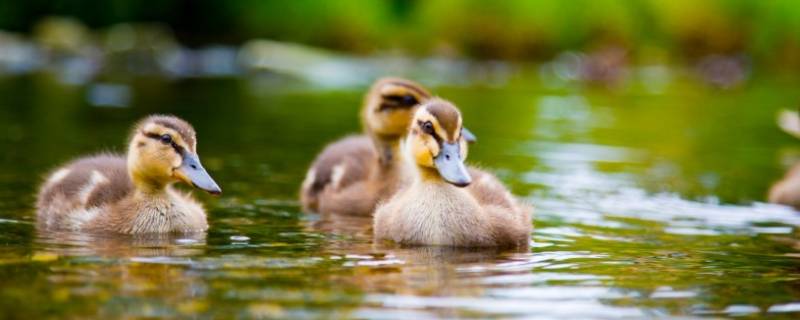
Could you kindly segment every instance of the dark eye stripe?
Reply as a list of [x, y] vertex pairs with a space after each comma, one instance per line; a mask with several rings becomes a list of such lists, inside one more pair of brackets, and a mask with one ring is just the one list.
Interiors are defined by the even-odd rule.
[[430, 121], [426, 121], [424, 122], [420, 120], [418, 120], [418, 124], [422, 132], [429, 134], [435, 139], [440, 146], [441, 146], [443, 140], [439, 136], [436, 132], [435, 129], [431, 132], [429, 132], [425, 131], [424, 127], [425, 123], [429, 122]]
[[408, 106], [412, 106], [416, 104], [418, 104], [418, 99], [415, 97], [411, 95], [407, 94], [402, 94], [400, 95], [389, 95], [383, 96], [384, 99], [403, 105]]
[[[178, 154], [183, 155], [184, 151], [184, 148], [178, 145], [173, 141], [170, 144], [171, 146]], [[158, 134], [149, 132], [143, 132], [143, 134], [149, 138], [160, 141], [162, 136]]]
[[160, 141], [161, 137], [161, 135], [159, 134], [147, 132], [142, 132], [143, 134], [149, 138], [153, 139], [158, 140]]
[[419, 100], [418, 98], [408, 94], [402, 95], [390, 94], [388, 95], [384, 95], [381, 97], [383, 101], [379, 108], [379, 111], [391, 109], [405, 109], [410, 108], [419, 104]]

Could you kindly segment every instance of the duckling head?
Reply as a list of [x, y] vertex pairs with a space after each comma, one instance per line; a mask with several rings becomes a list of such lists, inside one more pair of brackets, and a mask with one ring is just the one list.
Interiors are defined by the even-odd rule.
[[415, 82], [400, 78], [382, 78], [375, 82], [365, 97], [364, 107], [362, 111], [362, 120], [367, 131], [372, 135], [382, 140], [397, 140], [405, 134], [411, 117], [417, 106], [431, 98], [431, 94], [423, 87]]
[[176, 182], [182, 182], [215, 195], [221, 193], [221, 189], [202, 166], [196, 150], [196, 136], [193, 127], [185, 121], [174, 116], [154, 115], [141, 120], [134, 128], [130, 142], [127, 161], [129, 173], [135, 185], [148, 190], [159, 190], [169, 184]]
[[409, 126], [405, 144], [406, 152], [419, 167], [436, 170], [427, 170], [436, 173], [445, 181], [459, 187], [464, 187], [470, 184], [472, 180], [464, 163], [467, 155], [467, 139], [464, 134], [461, 114], [455, 106], [445, 100], [434, 98], [421, 105], [415, 113]]

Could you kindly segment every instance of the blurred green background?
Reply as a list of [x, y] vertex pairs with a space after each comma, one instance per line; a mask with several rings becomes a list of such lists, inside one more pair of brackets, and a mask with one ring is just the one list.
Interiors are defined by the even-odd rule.
[[709, 54], [746, 54], [757, 63], [775, 68], [800, 67], [800, 4], [792, 0], [757, 1], [729, 0], [694, 1], [690, 0], [661, 1], [655, 0], [582, 0], [568, 1], [546, 0], [514, 0], [502, 1], [456, 0], [315, 1], [311, 0], [281, 1], [247, 0], [223, 1], [200, 1], [178, 0], [150, 1], [118, 0], [102, 1], [32, 0], [30, 1], [0, 1], [0, 30], [33, 34], [42, 29], [42, 18], [48, 16], [70, 16], [92, 29], [102, 29], [121, 22], [161, 22], [173, 30], [179, 42], [193, 47], [215, 43], [237, 45], [254, 38], [264, 38], [305, 44], [361, 54], [384, 52], [398, 52], [415, 56], [443, 55], [487, 59], [546, 60], [564, 50], [590, 50], [602, 46], [613, 45], [629, 50], [633, 60], [670, 58], [678, 62], [691, 62]]

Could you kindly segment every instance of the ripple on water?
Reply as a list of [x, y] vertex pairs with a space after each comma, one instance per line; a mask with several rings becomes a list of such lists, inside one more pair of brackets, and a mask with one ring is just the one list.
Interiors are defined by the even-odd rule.
[[540, 300], [535, 300], [505, 297], [501, 298], [449, 297], [432, 297], [393, 295], [368, 295], [365, 299], [366, 304], [374, 304], [385, 308], [408, 309], [414, 310], [441, 309], [449, 310], [454, 308], [480, 314], [511, 315], [525, 315], [542, 318], [578, 318], [582, 317], [595, 318], [642, 317], [646, 315], [641, 309], [633, 307], [619, 307], [607, 305], [595, 300], [580, 300], [560, 301], [556, 304], [552, 299]]
[[[779, 205], [756, 203], [749, 205], [735, 205], [687, 200], [677, 195], [665, 193], [649, 194], [643, 190], [635, 187], [618, 185], [613, 188], [601, 187], [585, 187], [573, 182], [577, 180], [602, 181], [602, 174], [592, 171], [587, 176], [573, 180], [566, 178], [570, 183], [560, 182], [550, 185], [552, 194], [548, 194], [546, 198], [537, 198], [533, 200], [537, 207], [537, 217], [547, 219], [554, 218], [572, 224], [621, 229], [630, 228], [634, 225], [618, 222], [619, 218], [634, 219], [661, 223], [664, 232], [679, 235], [697, 235], [714, 236], [726, 233], [753, 234], [782, 234], [791, 233], [794, 228], [800, 225], [800, 216], [791, 208]], [[581, 233], [573, 227], [546, 228], [536, 233], [546, 236], [556, 235], [562, 241]], [[762, 223], [775, 223], [789, 226], [764, 227]], [[576, 173], [582, 175], [587, 173]]]
[[508, 274], [484, 277], [481, 282], [488, 285], [512, 285], [535, 284], [544, 284], [552, 282], [563, 283], [579, 283], [612, 279], [610, 276], [587, 274], [557, 273], [538, 272], [536, 273]]

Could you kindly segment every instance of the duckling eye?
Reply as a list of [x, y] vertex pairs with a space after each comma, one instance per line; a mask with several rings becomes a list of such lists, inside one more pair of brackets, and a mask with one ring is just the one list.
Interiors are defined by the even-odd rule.
[[427, 122], [423, 123], [422, 128], [425, 133], [432, 135], [434, 135], [434, 129], [432, 123], [429, 121], [425, 121]]
[[403, 97], [402, 95], [401, 102], [402, 104], [408, 106], [416, 105], [418, 102], [416, 98], [410, 95], [404, 95]]
[[167, 134], [164, 134], [160, 136], [159, 140], [164, 144], [171, 144], [173, 141], [171, 135]]

